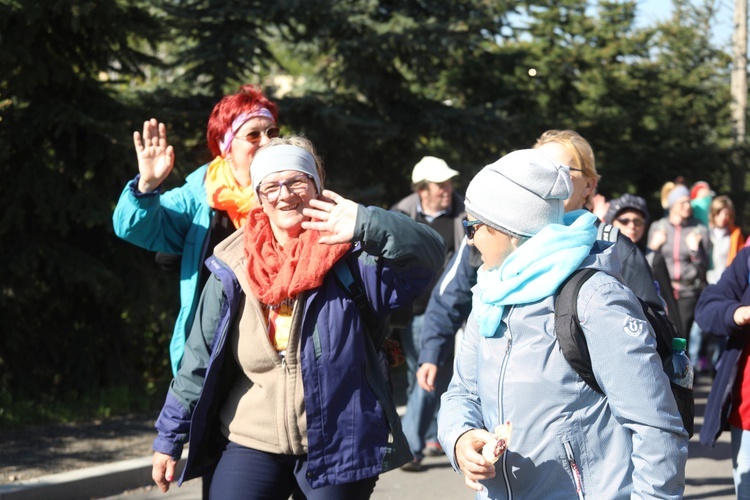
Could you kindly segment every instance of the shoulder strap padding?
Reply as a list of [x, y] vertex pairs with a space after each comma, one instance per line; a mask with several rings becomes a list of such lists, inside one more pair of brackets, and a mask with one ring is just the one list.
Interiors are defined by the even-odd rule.
[[602, 223], [598, 225], [597, 232], [597, 240], [606, 241], [606, 242], [615, 243], [617, 240], [619, 232], [619, 229], [610, 224]]

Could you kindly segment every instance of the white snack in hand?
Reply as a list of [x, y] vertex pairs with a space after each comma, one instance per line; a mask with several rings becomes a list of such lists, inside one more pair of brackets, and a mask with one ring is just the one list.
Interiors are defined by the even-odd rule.
[[493, 437], [495, 437], [483, 445], [482, 454], [486, 460], [493, 464], [495, 463], [508, 447], [512, 431], [512, 426], [510, 422], [506, 422], [505, 424], [498, 425], [495, 429]]

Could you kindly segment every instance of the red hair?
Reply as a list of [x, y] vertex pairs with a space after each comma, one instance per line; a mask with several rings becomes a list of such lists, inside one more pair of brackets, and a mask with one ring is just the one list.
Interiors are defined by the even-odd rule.
[[237, 93], [225, 96], [214, 107], [208, 120], [207, 133], [208, 146], [213, 156], [221, 156], [220, 142], [236, 117], [245, 112], [261, 107], [268, 109], [274, 117], [274, 121], [278, 121], [278, 114], [277, 105], [267, 98], [259, 87], [252, 85], [242, 85]]

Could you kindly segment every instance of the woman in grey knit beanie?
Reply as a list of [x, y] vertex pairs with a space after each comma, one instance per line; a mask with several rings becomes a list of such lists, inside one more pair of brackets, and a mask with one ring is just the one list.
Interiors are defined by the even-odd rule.
[[[442, 397], [438, 421], [438, 437], [453, 466], [462, 472], [466, 486], [477, 492], [476, 498], [585, 498], [614, 498], [637, 497], [681, 498], [688, 439], [644, 313], [634, 293], [618, 280], [620, 263], [613, 245], [596, 243], [596, 216], [585, 210], [564, 211], [564, 202], [573, 191], [569, 168], [539, 150], [519, 150], [482, 169], [469, 184], [465, 198], [467, 239], [480, 251], [484, 264], [477, 273], [477, 283], [472, 289], [472, 309], [455, 359], [453, 379]], [[581, 286], [575, 304], [597, 379], [602, 381], [604, 395], [587, 386], [562, 355], [555, 333], [555, 296], [563, 281], [578, 269], [596, 270]]]

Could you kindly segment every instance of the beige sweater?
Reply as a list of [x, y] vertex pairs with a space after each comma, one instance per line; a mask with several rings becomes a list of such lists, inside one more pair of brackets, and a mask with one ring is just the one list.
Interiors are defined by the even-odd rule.
[[307, 432], [301, 369], [299, 357], [300, 331], [305, 294], [298, 295], [294, 304], [290, 336], [286, 355], [283, 359], [271, 345], [261, 304], [250, 291], [247, 276], [247, 259], [244, 254], [242, 229], [238, 231], [215, 247], [215, 255], [232, 269], [236, 275], [244, 293], [237, 321], [232, 324], [228, 337], [235, 360], [240, 368], [240, 373], [222, 407], [219, 415], [223, 434], [232, 442], [254, 449], [271, 453], [300, 455], [307, 453]]

